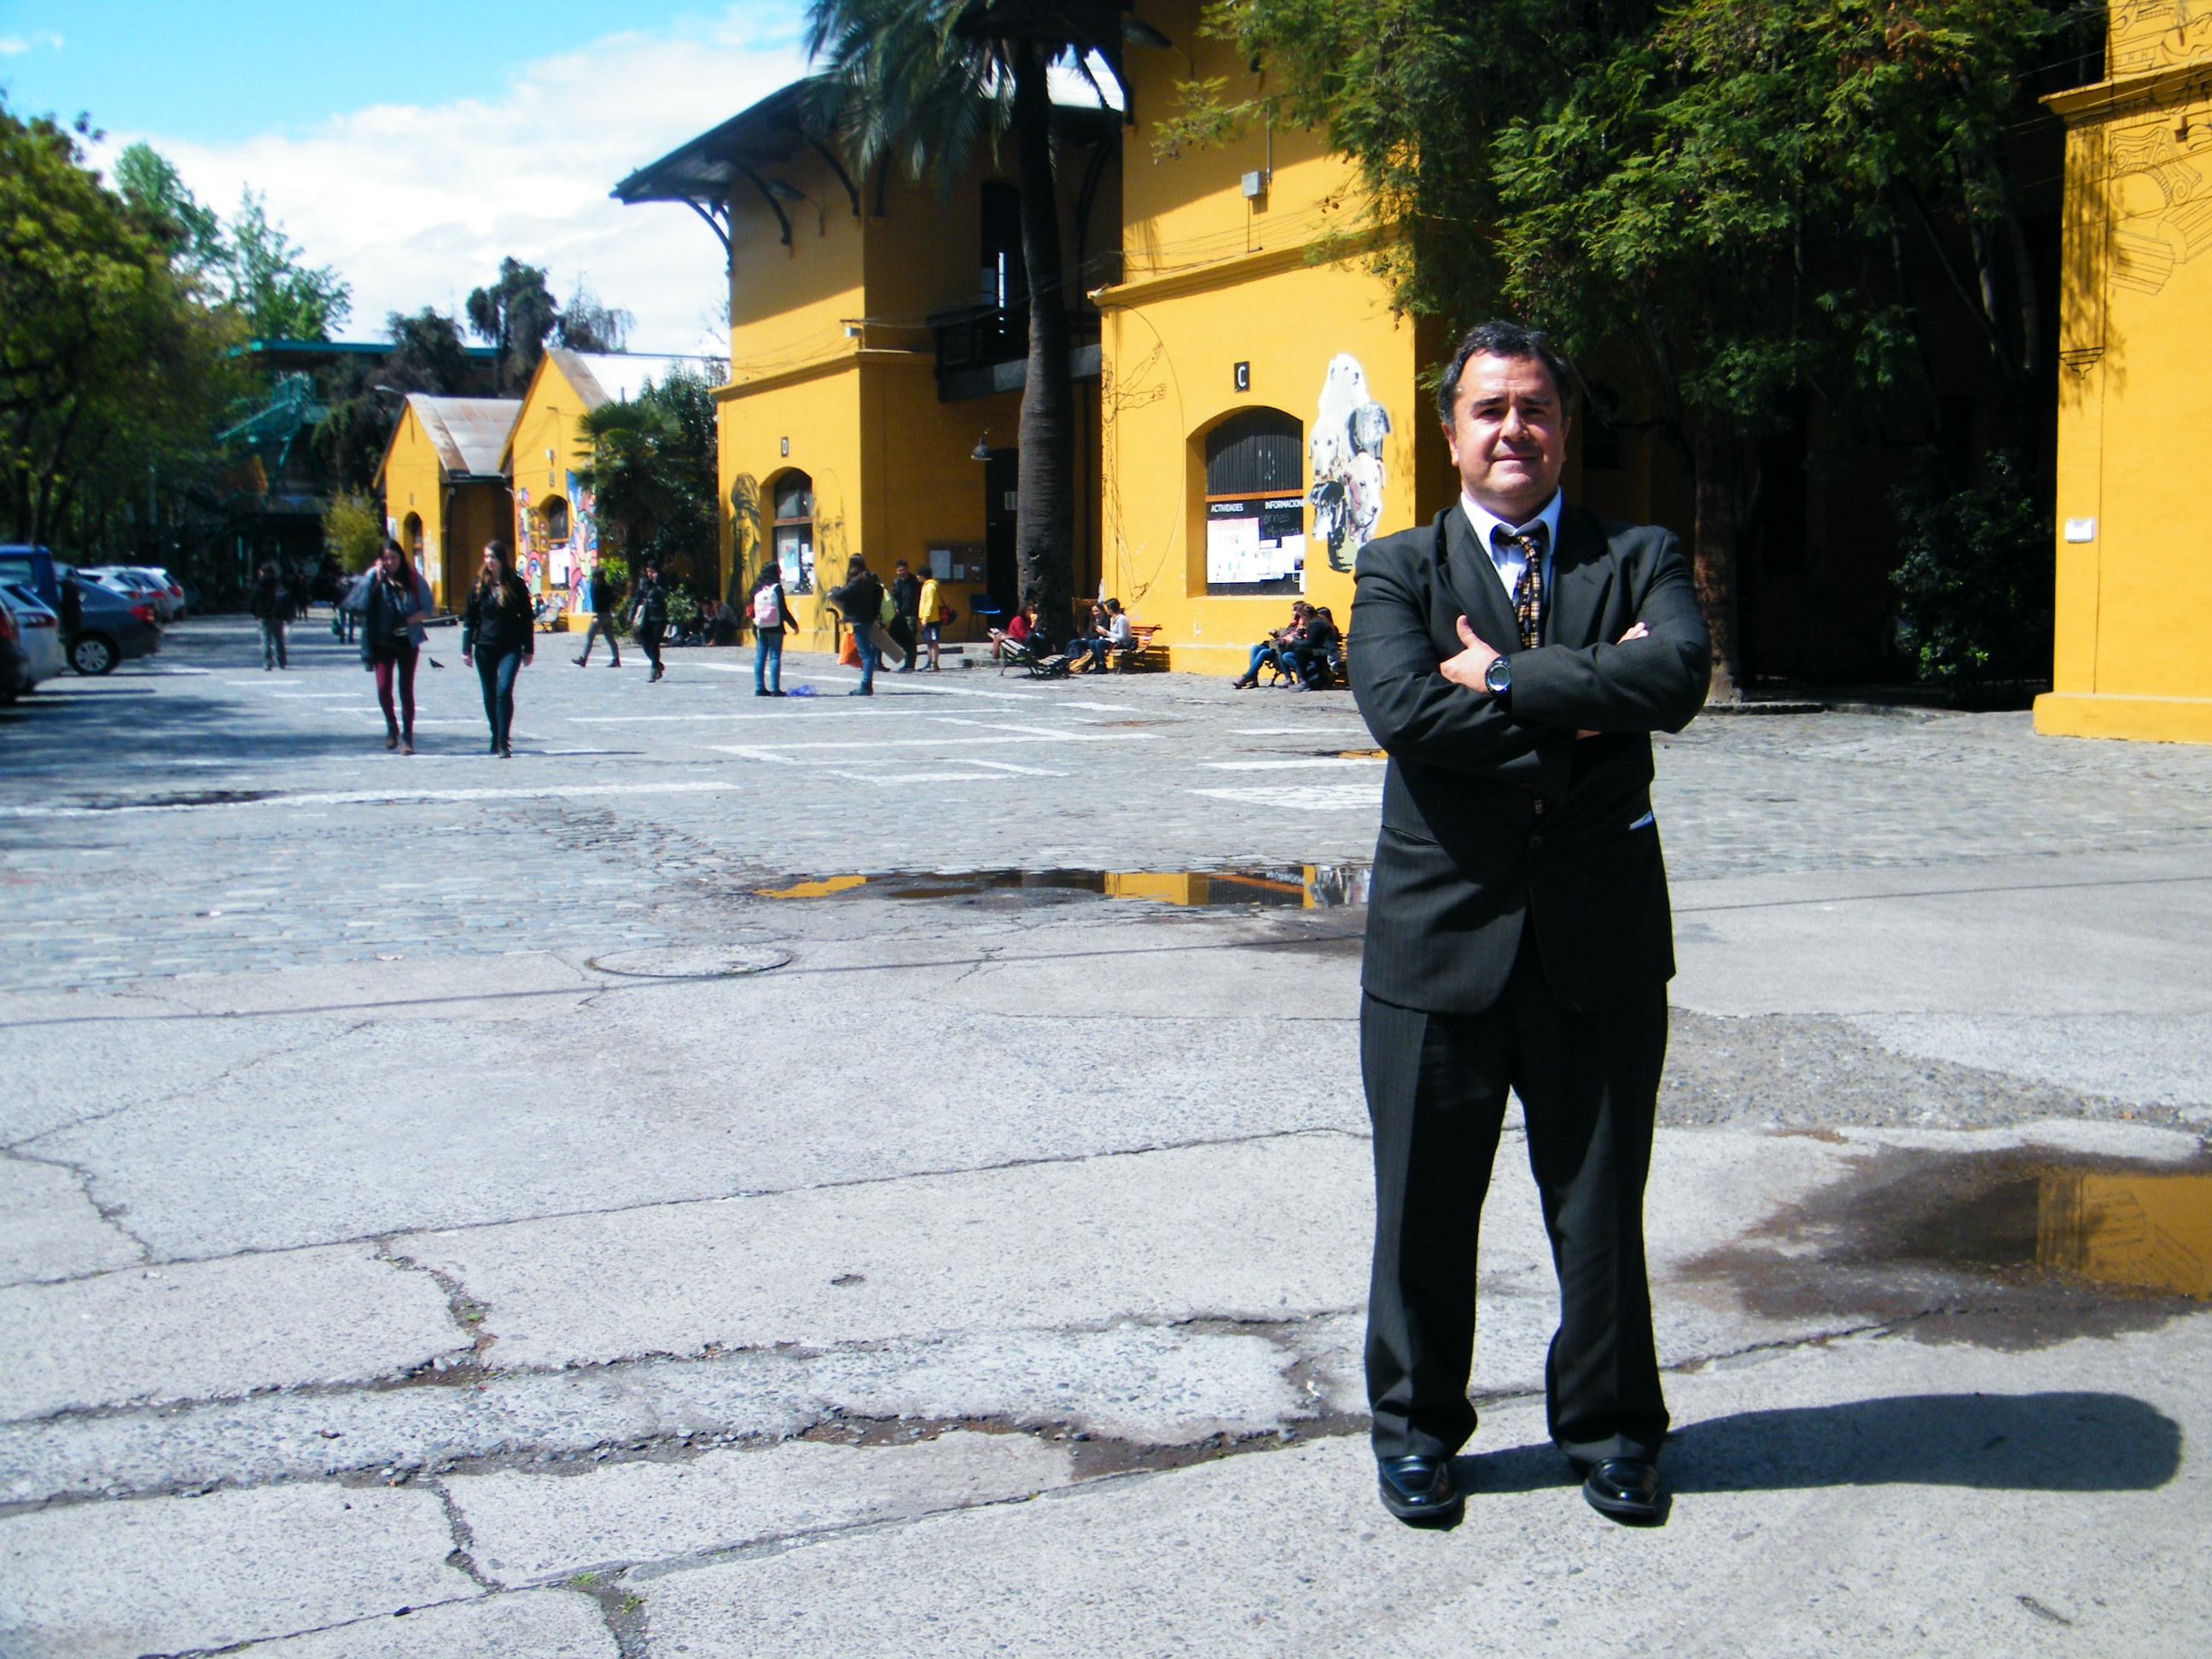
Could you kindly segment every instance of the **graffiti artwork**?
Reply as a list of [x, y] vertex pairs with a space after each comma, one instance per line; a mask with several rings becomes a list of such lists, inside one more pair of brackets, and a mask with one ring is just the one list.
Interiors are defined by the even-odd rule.
[[1339, 354], [1330, 362], [1319, 399], [1316, 417], [1310, 441], [1311, 474], [1309, 498], [1315, 509], [1315, 532], [1326, 544], [1330, 568], [1340, 572], [1352, 571], [1358, 549], [1371, 538], [1383, 510], [1385, 485], [1382, 451], [1391, 424], [1387, 410], [1370, 397], [1363, 365], [1350, 354]]

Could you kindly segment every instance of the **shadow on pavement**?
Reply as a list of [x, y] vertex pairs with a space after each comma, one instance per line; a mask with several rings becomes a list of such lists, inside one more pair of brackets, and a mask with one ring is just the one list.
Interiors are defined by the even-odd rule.
[[[2142, 1399], [2112, 1393], [2066, 1391], [2018, 1395], [1919, 1395], [1744, 1413], [1689, 1424], [1670, 1435], [1662, 1466], [1668, 1486], [1676, 1495], [1895, 1485], [1945, 1486], [1990, 1490], [2086, 1492], [2154, 1490], [2170, 1482], [2180, 1467], [2180, 1425]], [[1550, 1445], [1530, 1445], [1460, 1457], [1455, 1469], [1466, 1489], [1474, 1493], [1547, 1490], [1577, 1483], [1565, 1460]]]

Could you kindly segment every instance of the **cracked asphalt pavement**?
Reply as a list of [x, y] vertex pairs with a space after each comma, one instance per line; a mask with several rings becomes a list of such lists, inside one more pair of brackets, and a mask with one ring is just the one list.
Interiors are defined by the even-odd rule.
[[1374, 840], [1380, 769], [1347, 696], [1252, 694], [1180, 675], [1030, 684], [982, 669], [884, 678], [866, 703], [825, 659], [787, 661], [799, 698], [755, 700], [744, 653], [672, 651], [668, 678], [569, 666], [552, 643], [520, 682], [514, 760], [483, 756], [475, 678], [438, 640], [414, 757], [386, 754], [367, 678], [319, 629], [295, 631], [290, 672], [263, 674], [247, 623], [188, 621], [155, 661], [57, 685], [0, 721], [0, 1650], [30, 1655], [1310, 1654], [2195, 1651], [2212, 1624], [2205, 1444], [2212, 1288], [2212, 752], [2034, 738], [2024, 716], [1858, 712], [1705, 718], [1661, 746], [1658, 789], [1682, 960], [1648, 1213], [1659, 1337], [1675, 1419], [1668, 1524], [1629, 1532], [1594, 1516], [1544, 1437], [1540, 1379], [1555, 1302], [1540, 1219], [1511, 1131], [1487, 1212], [1468, 1519], [1444, 1534], [1400, 1528], [1374, 1503], [1358, 1367], [1370, 1206], [1355, 1038], [1361, 868]]

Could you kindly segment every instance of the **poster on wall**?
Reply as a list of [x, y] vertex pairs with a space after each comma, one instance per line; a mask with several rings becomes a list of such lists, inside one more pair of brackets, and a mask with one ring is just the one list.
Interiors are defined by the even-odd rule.
[[1350, 354], [1339, 354], [1332, 360], [1325, 375], [1310, 444], [1311, 478], [1309, 497], [1315, 509], [1314, 534], [1326, 544], [1329, 568], [1341, 573], [1353, 570], [1358, 549], [1372, 538], [1384, 506], [1383, 446], [1392, 426], [1387, 410], [1370, 395], [1364, 367]]
[[1209, 501], [1206, 504], [1206, 544], [1208, 590], [1232, 587], [1256, 593], [1304, 592], [1304, 499], [1291, 496]]

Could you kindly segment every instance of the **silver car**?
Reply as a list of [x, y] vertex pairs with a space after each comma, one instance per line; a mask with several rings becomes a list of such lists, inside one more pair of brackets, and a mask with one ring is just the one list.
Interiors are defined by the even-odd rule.
[[4, 604], [15, 623], [19, 651], [22, 662], [17, 689], [19, 694], [29, 694], [40, 683], [59, 677], [66, 665], [58, 615], [42, 602], [27, 585], [0, 583], [0, 604]]

